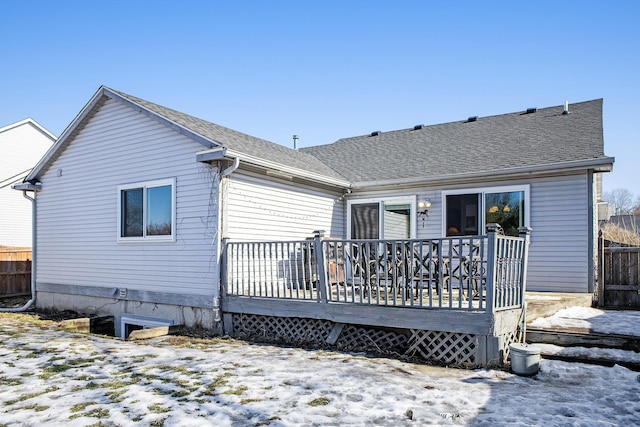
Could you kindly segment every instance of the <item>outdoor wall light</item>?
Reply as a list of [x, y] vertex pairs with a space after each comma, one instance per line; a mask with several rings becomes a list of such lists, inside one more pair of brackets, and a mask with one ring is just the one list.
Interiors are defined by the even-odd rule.
[[426, 219], [429, 215], [429, 209], [432, 205], [430, 201], [430, 199], [425, 199], [418, 202], [418, 207], [419, 209], [418, 214], [422, 220], [423, 222], [423, 228]]

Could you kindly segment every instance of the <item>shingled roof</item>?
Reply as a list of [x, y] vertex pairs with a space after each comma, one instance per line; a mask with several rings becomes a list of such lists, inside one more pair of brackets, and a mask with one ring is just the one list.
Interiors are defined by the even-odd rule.
[[203, 144], [204, 148], [220, 148], [232, 151], [232, 155], [243, 155], [245, 161], [261, 162], [270, 168], [302, 175], [312, 174], [315, 180], [343, 187], [350, 185], [365, 187], [374, 183], [388, 184], [453, 179], [461, 176], [502, 175], [525, 170], [562, 168], [581, 163], [581, 167], [601, 166], [605, 170], [611, 167], [614, 159], [603, 155], [602, 99], [572, 104], [570, 114], [563, 114], [563, 106], [545, 108], [530, 112], [519, 112], [448, 123], [341, 139], [332, 144], [304, 148], [299, 151], [230, 129], [103, 86], [97, 92], [25, 180], [34, 180], [60, 154], [106, 98], [116, 99], [180, 132], [188, 135]]
[[217, 143], [222, 147], [246, 154], [257, 158], [307, 171], [314, 172], [330, 178], [345, 179], [340, 174], [309, 153], [305, 153], [234, 130], [198, 118], [115, 90], [109, 90], [191, 131]]
[[564, 106], [559, 106], [519, 112], [448, 123], [341, 139], [328, 145], [304, 148], [303, 151], [313, 155], [353, 182], [373, 182], [416, 179], [438, 176], [442, 177], [473, 173], [504, 173], [517, 168], [550, 166], [573, 162], [601, 159], [605, 162], [614, 161], [603, 154], [602, 99], [570, 104], [570, 114], [563, 114]]

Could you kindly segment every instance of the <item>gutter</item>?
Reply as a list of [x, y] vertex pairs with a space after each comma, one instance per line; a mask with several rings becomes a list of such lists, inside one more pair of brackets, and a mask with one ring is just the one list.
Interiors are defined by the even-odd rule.
[[498, 179], [505, 178], [511, 179], [516, 178], [523, 178], [561, 172], [567, 172], [586, 169], [591, 169], [597, 172], [611, 172], [614, 159], [611, 157], [602, 157], [604, 158], [550, 164], [539, 166], [519, 167], [504, 169], [497, 171], [486, 171], [474, 172], [452, 175], [451, 174], [436, 176], [386, 180], [353, 182], [352, 187], [355, 190], [362, 190], [378, 189], [386, 187], [436, 185], [445, 183], [449, 184], [464, 183], [473, 181], [477, 182], [479, 178], [494, 178]]
[[200, 162], [210, 162], [220, 160], [232, 160], [239, 159], [245, 164], [249, 164], [257, 166], [284, 176], [297, 177], [326, 185], [343, 189], [349, 188], [351, 184], [349, 181], [337, 178], [328, 177], [318, 173], [308, 171], [267, 160], [225, 148], [216, 147], [196, 153], [196, 160]]
[[[29, 309], [36, 302], [36, 270], [37, 248], [37, 244], [36, 231], [37, 227], [36, 220], [37, 216], [36, 205], [36, 193], [34, 190], [34, 197], [28, 197], [26, 189], [22, 189], [23, 197], [31, 201], [32, 205], [32, 257], [31, 280], [31, 298], [24, 306], [17, 308], [0, 308], [0, 312], [23, 312]], [[35, 185], [28, 183], [24, 183], [30, 186], [35, 186]], [[13, 186], [14, 190], [17, 186]], [[24, 185], [23, 183], [18, 185]]]

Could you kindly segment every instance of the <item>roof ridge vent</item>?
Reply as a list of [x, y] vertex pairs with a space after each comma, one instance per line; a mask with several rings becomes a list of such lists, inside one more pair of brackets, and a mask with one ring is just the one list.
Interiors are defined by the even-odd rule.
[[470, 116], [467, 120], [467, 122], [474, 122], [478, 120], [478, 116]]
[[527, 114], [531, 114], [537, 112], [537, 108], [535, 107], [531, 108], [527, 108], [526, 113]]
[[424, 124], [417, 124], [419, 125], [415, 125], [413, 129], [414, 130], [419, 130], [424, 128]]
[[372, 131], [370, 135], [371, 137], [380, 135], [381, 131]]

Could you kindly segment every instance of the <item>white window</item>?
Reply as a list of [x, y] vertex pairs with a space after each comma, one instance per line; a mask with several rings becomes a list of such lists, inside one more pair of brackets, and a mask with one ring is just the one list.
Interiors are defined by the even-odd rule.
[[118, 240], [123, 242], [128, 241], [175, 241], [175, 179], [165, 179], [118, 186]]
[[497, 223], [501, 225], [506, 235], [518, 236], [518, 227], [528, 226], [529, 218], [529, 185], [523, 186], [495, 187], [490, 188], [443, 191], [444, 221], [444, 236], [467, 236], [484, 234], [485, 225], [489, 223]]
[[415, 220], [415, 199], [400, 198], [382, 199], [356, 200], [348, 202], [348, 236], [352, 239], [403, 239], [414, 238], [416, 233]]

